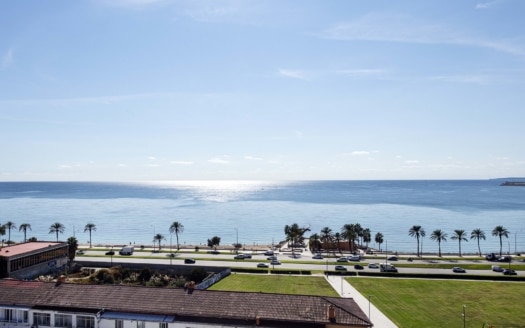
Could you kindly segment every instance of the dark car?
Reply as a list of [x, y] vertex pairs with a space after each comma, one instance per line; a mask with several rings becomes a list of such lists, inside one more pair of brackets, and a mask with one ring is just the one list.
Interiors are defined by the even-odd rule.
[[281, 262], [277, 260], [273, 260], [269, 263], [272, 265], [281, 265]]
[[111, 256], [115, 255], [115, 252], [113, 251], [109, 251], [104, 254], [106, 255], [110, 255]]
[[274, 260], [277, 260], [277, 257], [275, 256], [271, 256], [266, 259], [272, 261]]
[[354, 265], [354, 269], [358, 270], [362, 270], [365, 268], [361, 265], [357, 264], [358, 265]]
[[266, 263], [258, 263], [257, 266], [259, 268], [267, 268], [270, 266]]
[[510, 262], [512, 261], [512, 257], [507, 255], [508, 256], [502, 256], [498, 257], [497, 261], [500, 262]]
[[517, 272], [514, 270], [510, 269], [506, 269], [503, 271], [503, 275], [517, 275]]
[[455, 273], [466, 273], [466, 270], [460, 267], [453, 267], [452, 270]]
[[347, 271], [347, 268], [341, 265], [337, 265], [336, 267], [335, 265], [335, 270], [338, 271]]
[[398, 259], [398, 257], [396, 256], [391, 256], [386, 259], [389, 261], [397, 261]]
[[234, 259], [245, 259], [245, 258], [244, 254], [239, 254], [235, 256], [234, 255]]
[[187, 264], [193, 264], [197, 261], [195, 259], [191, 258], [186, 258], [185, 260], [184, 258], [184, 263]]

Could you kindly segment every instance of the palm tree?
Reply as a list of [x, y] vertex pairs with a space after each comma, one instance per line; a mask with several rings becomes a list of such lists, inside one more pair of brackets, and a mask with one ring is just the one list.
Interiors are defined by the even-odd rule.
[[316, 233], [313, 234], [309, 236], [309, 247], [311, 252], [313, 253], [313, 252], [317, 253], [319, 252], [321, 248], [320, 235]]
[[71, 262], [72, 261], [73, 261], [75, 257], [77, 249], [78, 249], [78, 242], [76, 238], [74, 237], [69, 237], [67, 241], [68, 245], [68, 256]]
[[460, 229], [456, 229], [455, 231], [454, 229], [454, 235], [450, 238], [453, 240], [458, 240], [459, 244], [459, 257], [461, 257], [462, 256], [461, 251], [461, 242], [463, 241], [468, 242], [468, 239], [466, 238], [466, 234], [465, 230]]
[[8, 234], [8, 243], [12, 242], [11, 241], [11, 236], [10, 238], [11, 231], [12, 229], [16, 229], [16, 225], [12, 221], [8, 221], [5, 225], [6, 230], [7, 228]]
[[500, 225], [497, 225], [492, 231], [492, 236], [494, 236], [499, 237], [500, 245], [500, 256], [502, 256], [502, 237], [504, 237], [508, 238], [509, 232], [507, 229]]
[[342, 237], [347, 239], [348, 240], [350, 252], [354, 252], [356, 243], [355, 244], [355, 240], [358, 236], [356, 224], [345, 224], [342, 228]]
[[307, 231], [311, 231], [309, 227], [300, 228], [297, 223], [293, 223], [291, 226], [287, 225], [284, 227], [284, 231], [286, 236], [286, 240], [291, 243], [292, 247], [292, 254], [294, 254], [294, 248], [296, 244], [302, 242], [304, 239], [304, 233]]
[[337, 245], [337, 248], [340, 254], [342, 254], [340, 244], [341, 238], [341, 234], [338, 232], [337, 232], [333, 234], [333, 238]]
[[369, 228], [365, 228], [362, 233], [363, 235], [363, 243], [366, 243], [366, 248], [368, 248], [368, 247], [369, 242], [371, 242], [371, 232]]
[[[0, 236], [4, 236], [5, 234], [5, 225], [1, 224], [0, 225]], [[3, 246], [4, 238], [3, 240], [2, 238], [2, 248]]]
[[382, 233], [381, 232], [377, 232], [375, 236], [375, 242], [379, 244], [379, 251], [381, 251], [381, 245], [384, 241], [384, 237]]
[[159, 252], [161, 248], [161, 241], [166, 239], [165, 238], [163, 234], [158, 233], [154, 236], [153, 243], [158, 242], [159, 247], [158, 250]]
[[89, 231], [89, 237], [90, 249], [92, 246], [92, 231], [96, 231], [96, 225], [93, 223], [87, 223], [84, 228], [84, 232]]
[[438, 242], [438, 250], [439, 248], [438, 256], [441, 257], [441, 249], [440, 245], [442, 241], [446, 241], [447, 234], [440, 229], [437, 229], [433, 231], [430, 237], [431, 240], [434, 240]]
[[177, 221], [174, 221], [170, 226], [169, 230], [171, 234], [175, 233], [176, 235], [177, 246], [177, 250], [181, 249], [180, 248], [179, 243], [179, 234], [180, 234], [184, 231], [184, 227], [183, 224]]
[[[321, 233], [320, 237], [321, 243], [322, 241], [325, 246], [326, 251], [327, 249], [327, 255], [329, 249], [332, 249], [332, 252], [335, 253], [334, 248], [333, 242], [333, 238], [332, 229], [328, 227], [325, 227], [321, 229]], [[329, 246], [330, 244], [330, 248]]]
[[486, 238], [484, 231], [479, 228], [475, 229], [471, 232], [470, 240], [471, 239], [477, 239], [478, 249], [480, 257], [481, 256], [480, 243], [480, 239], [481, 239], [485, 240]]
[[56, 222], [50, 226], [49, 230], [49, 234], [56, 233], [56, 238], [58, 243], [58, 235], [59, 233], [63, 233], [65, 229], [65, 226], [62, 224], [58, 222]]
[[31, 225], [27, 223], [24, 223], [19, 226], [19, 231], [23, 231], [24, 233], [24, 242], [28, 241], [27, 240], [26, 236], [27, 230], [27, 229], [32, 230], [31, 227]]
[[409, 236], [414, 237], [417, 239], [417, 255], [419, 258], [420, 254], [420, 250], [419, 245], [420, 237], [424, 237], [426, 235], [424, 229], [419, 225], [413, 225], [409, 230]]
[[213, 248], [216, 250], [216, 247], [220, 245], [221, 238], [217, 236], [215, 236], [210, 239], [208, 239], [208, 247]]

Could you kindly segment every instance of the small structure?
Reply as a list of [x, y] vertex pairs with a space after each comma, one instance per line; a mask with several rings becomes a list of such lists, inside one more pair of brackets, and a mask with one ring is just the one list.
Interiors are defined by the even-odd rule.
[[4, 247], [0, 249], [0, 278], [33, 279], [38, 276], [56, 272], [64, 268], [68, 262], [68, 244], [63, 242], [25, 242], [27, 243], [16, 244]]

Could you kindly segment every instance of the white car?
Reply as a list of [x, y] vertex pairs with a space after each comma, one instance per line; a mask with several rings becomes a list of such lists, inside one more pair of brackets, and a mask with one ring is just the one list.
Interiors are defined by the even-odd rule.
[[379, 265], [375, 263], [369, 263], [368, 266], [368, 268], [373, 269], [378, 269], [379, 267]]

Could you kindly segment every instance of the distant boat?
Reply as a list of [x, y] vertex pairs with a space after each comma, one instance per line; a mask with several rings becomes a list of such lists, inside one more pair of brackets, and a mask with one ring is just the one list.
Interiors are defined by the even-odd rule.
[[501, 182], [500, 186], [521, 186], [525, 187], [525, 181], [506, 181], [502, 183]]

